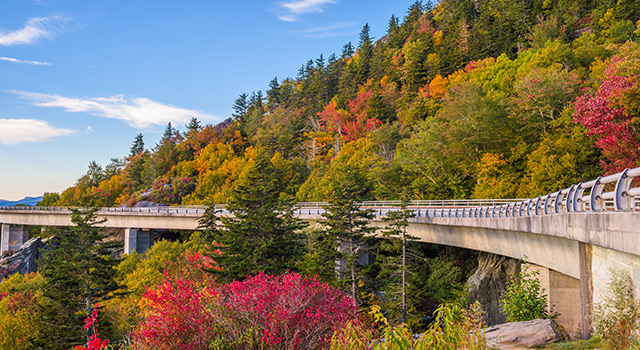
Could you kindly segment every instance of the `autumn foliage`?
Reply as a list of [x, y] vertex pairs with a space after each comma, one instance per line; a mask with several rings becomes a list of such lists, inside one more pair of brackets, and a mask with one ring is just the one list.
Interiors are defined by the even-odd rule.
[[194, 280], [184, 279], [169, 280], [155, 288], [150, 288], [144, 296], [143, 301], [149, 309], [146, 319], [134, 336], [136, 349], [206, 349], [212, 344], [224, 344], [233, 349], [258, 348], [267, 349], [302, 349], [325, 348], [334, 331], [356, 316], [352, 300], [343, 293], [311, 277], [304, 277], [296, 273], [287, 273], [281, 276], [269, 276], [262, 273], [243, 281], [222, 285], [211, 283], [203, 285]]

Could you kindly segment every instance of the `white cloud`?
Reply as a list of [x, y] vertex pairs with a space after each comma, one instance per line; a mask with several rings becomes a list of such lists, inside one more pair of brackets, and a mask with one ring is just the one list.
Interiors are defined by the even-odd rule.
[[0, 130], [3, 130], [0, 134], [0, 144], [9, 145], [13, 145], [28, 142], [42, 142], [54, 137], [68, 135], [73, 133], [76, 131], [66, 129], [56, 128], [41, 120], [27, 119], [4, 119], [0, 118]]
[[0, 29], [0, 45], [5, 46], [9, 46], [27, 44], [31, 44], [41, 39], [47, 39], [51, 40], [58, 34], [68, 29], [74, 20], [61, 16], [51, 16], [49, 17], [41, 17], [28, 19], [24, 27], [20, 29], [12, 31], [8, 31], [4, 29]]
[[22, 60], [14, 58], [8, 57], [0, 57], [0, 60], [9, 62], [26, 64], [44, 66], [51, 66], [52, 64], [48, 62], [35, 61], [31, 60]]
[[98, 97], [83, 99], [71, 98], [55, 95], [14, 90], [12, 92], [24, 98], [34, 101], [34, 105], [42, 107], [60, 107], [69, 112], [84, 112], [96, 116], [122, 120], [126, 122], [131, 126], [138, 129], [146, 128], [152, 125], [166, 125], [169, 121], [175, 124], [183, 124], [189, 122], [192, 117], [202, 120], [221, 120], [221, 118], [194, 110], [186, 109], [159, 103], [146, 98], [134, 97], [127, 97], [120, 95], [109, 97]]
[[306, 29], [292, 32], [292, 33], [301, 35], [302, 36], [310, 38], [322, 38], [342, 36], [348, 36], [359, 33], [355, 27], [356, 23], [354, 22], [349, 23], [338, 23], [333, 25]]
[[280, 6], [288, 10], [290, 14], [278, 16], [280, 20], [291, 22], [298, 20], [298, 16], [307, 13], [319, 13], [324, 11], [323, 6], [329, 4], [336, 4], [339, 0], [293, 0], [295, 1], [284, 2], [280, 3]]

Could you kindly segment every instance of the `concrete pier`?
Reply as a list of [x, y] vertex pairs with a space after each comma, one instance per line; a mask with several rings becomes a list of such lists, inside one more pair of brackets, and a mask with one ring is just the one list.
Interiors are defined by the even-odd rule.
[[29, 226], [23, 225], [18, 225], [2, 224], [1, 228], [0, 245], [0, 252], [4, 252], [8, 250], [16, 250], [20, 248], [29, 238]]

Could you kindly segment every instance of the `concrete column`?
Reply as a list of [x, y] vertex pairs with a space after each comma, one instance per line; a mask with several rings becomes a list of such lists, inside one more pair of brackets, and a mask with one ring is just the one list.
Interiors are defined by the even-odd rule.
[[581, 323], [582, 339], [589, 339], [591, 332], [591, 321], [593, 298], [593, 287], [592, 264], [592, 245], [580, 242], [579, 245], [579, 256], [580, 278], [580, 290], [581, 312]]
[[16, 250], [20, 248], [29, 238], [29, 226], [21, 226], [5, 224], [2, 224], [1, 230], [0, 241], [0, 253], [9, 250]]
[[137, 234], [136, 251], [139, 253], [143, 253], [150, 248], [153, 243], [153, 236], [151, 230], [138, 230]]
[[131, 254], [137, 247], [138, 230], [134, 228], [125, 228], [124, 233], [124, 254]]

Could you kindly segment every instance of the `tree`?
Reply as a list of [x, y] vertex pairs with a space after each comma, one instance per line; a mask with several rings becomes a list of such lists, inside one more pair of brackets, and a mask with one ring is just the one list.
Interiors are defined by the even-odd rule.
[[[368, 209], [362, 209], [356, 204], [356, 200], [361, 200], [365, 190], [360, 184], [364, 182], [360, 177], [358, 172], [349, 171], [336, 183], [328, 206], [322, 216], [326, 219], [325, 224], [327, 233], [337, 242], [338, 248], [341, 252], [341, 257], [344, 261], [344, 266], [340, 271], [342, 279], [351, 284], [351, 295], [357, 307], [357, 289], [358, 281], [356, 264], [359, 254], [365, 252], [364, 239], [366, 235], [374, 232], [375, 228], [368, 225], [369, 220], [373, 218], [373, 212]], [[345, 271], [349, 273], [349, 277], [345, 278]]]
[[130, 157], [132, 157], [143, 152], [144, 152], [144, 145], [143, 134], [139, 133], [135, 138], [130, 151]]
[[192, 117], [189, 123], [186, 127], [187, 127], [188, 132], [192, 132], [194, 133], [200, 131], [201, 127], [202, 129], [200, 122], [197, 118], [193, 117]]
[[246, 93], [242, 93], [234, 102], [232, 107], [234, 111], [232, 114], [235, 120], [242, 121], [242, 119], [246, 113], [249, 107], [248, 94]]
[[[400, 265], [401, 277], [401, 317], [402, 323], [406, 323], [406, 314], [407, 308], [406, 304], [407, 266], [407, 247], [410, 242], [416, 240], [417, 238], [406, 234], [409, 223], [409, 219], [416, 216], [413, 210], [408, 209], [409, 202], [407, 201], [405, 196], [399, 209], [387, 213], [383, 220], [388, 223], [386, 229], [382, 231], [383, 240], [381, 249], [391, 253], [387, 257], [387, 259], [383, 259], [383, 265], [382, 270], [393, 271], [397, 271], [398, 265]], [[397, 257], [401, 254], [401, 258]]]
[[74, 226], [57, 230], [57, 239], [59, 243], [57, 248], [46, 251], [38, 262], [38, 270], [44, 278], [44, 285], [42, 289], [43, 301], [40, 306], [40, 312], [47, 336], [42, 346], [49, 349], [67, 349], [73, 346], [86, 343], [91, 335], [90, 330], [84, 331], [85, 318], [90, 317], [93, 309], [98, 308], [100, 303], [115, 296], [121, 287], [114, 279], [116, 271], [113, 267], [118, 263], [110, 254], [118, 242], [114, 241], [106, 242], [107, 235], [104, 229], [95, 226], [105, 222], [97, 218], [97, 208], [84, 210], [72, 209], [72, 222]]
[[360, 34], [358, 53], [358, 60], [357, 83], [360, 84], [364, 83], [368, 77], [371, 69], [371, 62], [373, 54], [373, 48], [372, 39], [369, 34], [370, 28], [368, 24], [365, 24]]
[[163, 134], [162, 141], [169, 140], [170, 140], [173, 138], [175, 131], [175, 130], [172, 126], [171, 122], [168, 122], [168, 123]]
[[228, 281], [244, 279], [245, 276], [263, 272], [276, 275], [295, 267], [302, 254], [302, 248], [299, 238], [299, 232], [306, 224], [293, 216], [293, 200], [280, 194], [287, 184], [280, 183], [277, 170], [264, 152], [259, 152], [254, 159], [255, 163], [240, 180], [234, 191], [227, 208], [234, 217], [221, 217], [225, 229], [216, 235], [211, 222], [207, 226], [215, 236], [215, 240], [220, 244], [221, 256], [216, 259], [222, 269], [219, 273]]

